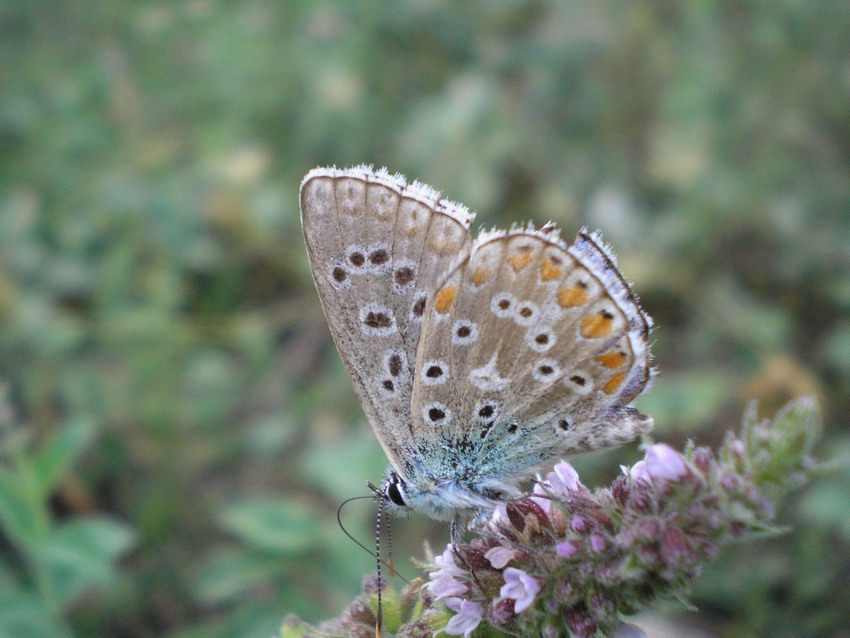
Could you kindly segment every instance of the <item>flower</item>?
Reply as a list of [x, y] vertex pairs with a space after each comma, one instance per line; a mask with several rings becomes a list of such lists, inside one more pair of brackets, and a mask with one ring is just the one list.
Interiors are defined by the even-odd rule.
[[664, 482], [675, 482], [687, 476], [690, 471], [686, 463], [684, 456], [666, 444], [660, 443], [649, 446], [646, 451], [645, 458], [645, 470], [651, 479]]
[[[498, 505], [482, 536], [463, 546], [449, 546], [435, 559], [426, 591], [420, 578], [409, 585], [400, 598], [387, 591], [385, 608], [404, 621], [396, 636], [431, 636], [436, 618], [446, 619], [437, 634], [468, 637], [477, 632], [493, 634], [508, 630], [514, 635], [589, 637], [600, 634], [622, 638], [643, 638], [639, 628], [622, 624], [621, 615], [634, 613], [666, 598], [685, 596], [707, 562], [725, 545], [749, 535], [771, 531], [775, 510], [768, 498], [798, 486], [816, 465], [809, 455], [815, 440], [815, 415], [799, 414], [814, 407], [802, 404], [772, 422], [746, 422], [739, 439], [728, 434], [719, 454], [705, 448], [690, 448], [684, 453], [662, 444], [646, 445], [644, 459], [623, 471], [610, 488], [587, 490], [568, 464], [558, 464], [532, 494]], [[353, 602], [338, 621], [328, 621], [310, 635], [373, 636], [375, 631], [374, 590], [391, 586], [371, 576], [364, 584], [364, 595]]]
[[455, 562], [455, 555], [453, 546], [448, 544], [442, 555], [434, 557], [434, 561], [440, 571], [451, 572], [455, 575], [461, 574], [464, 570], [458, 567]]
[[553, 471], [547, 474], [546, 480], [550, 487], [551, 491], [560, 496], [567, 496], [569, 492], [577, 490], [581, 485], [578, 474], [571, 464], [564, 461], [562, 461], [554, 466]]
[[641, 460], [636, 463], [630, 468], [623, 468], [624, 473], [631, 477], [634, 480], [642, 480], [648, 482], [651, 480], [646, 467], [646, 460]]
[[437, 598], [443, 598], [465, 594], [468, 590], [466, 584], [447, 575], [442, 574], [432, 579], [429, 589]]
[[442, 555], [435, 557], [434, 561], [439, 570], [429, 573], [431, 581], [429, 587], [432, 593], [438, 598], [442, 598], [451, 597], [466, 593], [468, 589], [466, 584], [462, 581], [455, 578], [466, 574], [466, 571], [457, 566], [455, 562], [454, 551], [452, 545], [447, 545], [446, 549]]
[[456, 613], [449, 621], [445, 627], [434, 634], [435, 636], [444, 630], [447, 635], [462, 635], [466, 638], [477, 628], [483, 617], [483, 606], [481, 603], [464, 600], [460, 598], [453, 597], [447, 598], [443, 601], [448, 608]]
[[503, 525], [509, 525], [511, 524], [507, 514], [506, 504], [502, 503], [497, 505], [493, 512], [491, 516], [491, 522], [494, 526]]
[[521, 612], [530, 606], [539, 592], [541, 588], [540, 584], [537, 579], [516, 568], [509, 567], [504, 570], [504, 577], [505, 583], [500, 590], [500, 596], [504, 598], [510, 598], [515, 600], [515, 612]]
[[532, 501], [538, 504], [546, 514], [549, 514], [552, 503], [550, 496], [565, 498], [569, 496], [570, 492], [578, 490], [582, 486], [577, 472], [568, 462], [562, 461], [553, 467], [553, 471], [548, 473], [543, 483], [536, 483], [533, 489], [533, 493], [541, 497], [532, 497]]
[[604, 537], [599, 534], [592, 534], [590, 537], [590, 545], [592, 550], [597, 553], [602, 553], [606, 548], [606, 543]]
[[486, 552], [484, 556], [494, 568], [499, 569], [503, 568], [518, 554], [517, 550], [512, 549], [499, 545], [497, 545]]
[[556, 545], [556, 552], [562, 556], [567, 558], [571, 558], [576, 555], [580, 551], [580, 547], [577, 543], [568, 540], [560, 543]]

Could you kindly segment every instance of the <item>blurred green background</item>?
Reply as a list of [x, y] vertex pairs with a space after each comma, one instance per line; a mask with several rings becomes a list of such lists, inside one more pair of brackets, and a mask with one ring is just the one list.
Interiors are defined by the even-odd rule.
[[[767, 416], [789, 397], [813, 392], [821, 401], [826, 429], [824, 458], [850, 457], [850, 4], [836, 0], [597, 2], [325, 2], [272, 0], [152, 2], [0, 2], [0, 636], [218, 637], [272, 635], [288, 611], [312, 621], [339, 614], [374, 563], [336, 528], [336, 505], [380, 478], [384, 461], [332, 345], [311, 279], [298, 218], [298, 186], [314, 165], [372, 163], [429, 183], [480, 212], [479, 225], [555, 220], [569, 239], [582, 224], [602, 229], [656, 324], [654, 351], [661, 375], [639, 406], [656, 417], [656, 437], [680, 446], [688, 437], [714, 446], [754, 396]], [[722, 636], [850, 636], [850, 473], [844, 464], [783, 505], [780, 518], [794, 533], [724, 553], [698, 585], [695, 613], [671, 606], [660, 614]], [[426, 537], [437, 550], [447, 539], [446, 527], [416, 515], [393, 526], [396, 561], [410, 578]], [[635, 445], [612, 453], [587, 455], [576, 462], [587, 485], [602, 485], [639, 456]], [[369, 544], [375, 507], [364, 500], [346, 510], [347, 525]]]

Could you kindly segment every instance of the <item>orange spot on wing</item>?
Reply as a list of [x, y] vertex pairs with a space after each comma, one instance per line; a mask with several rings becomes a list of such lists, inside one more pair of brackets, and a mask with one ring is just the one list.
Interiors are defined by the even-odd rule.
[[586, 338], [597, 338], [607, 336], [611, 334], [613, 330], [612, 317], [608, 312], [602, 310], [602, 312], [586, 316], [581, 320], [580, 329], [581, 335]]
[[472, 280], [475, 285], [479, 286], [486, 282], [489, 276], [490, 272], [486, 269], [479, 266], [476, 266], [473, 271]]
[[508, 257], [508, 261], [511, 266], [516, 273], [529, 264], [533, 256], [528, 252], [526, 252], [522, 254], [515, 254]]
[[433, 237], [430, 243], [433, 250], [439, 254], [443, 255], [456, 252], [460, 246], [456, 238], [451, 236], [447, 233], [442, 236], [437, 236]]
[[441, 314], [445, 314], [451, 307], [457, 295], [457, 285], [449, 285], [440, 290], [437, 294], [435, 302], [435, 310]]
[[615, 392], [621, 385], [625, 378], [625, 372], [619, 372], [609, 379], [603, 387], [603, 391], [607, 394], [611, 394]]
[[596, 360], [606, 367], [613, 370], [617, 369], [623, 366], [627, 359], [627, 355], [621, 351], [609, 351], [596, 357]]
[[544, 259], [541, 263], [541, 281], [550, 281], [561, 277], [563, 270], [559, 267], [550, 259]]
[[564, 308], [580, 306], [588, 302], [589, 298], [586, 288], [580, 285], [563, 287], [558, 293], [558, 299], [560, 306]]

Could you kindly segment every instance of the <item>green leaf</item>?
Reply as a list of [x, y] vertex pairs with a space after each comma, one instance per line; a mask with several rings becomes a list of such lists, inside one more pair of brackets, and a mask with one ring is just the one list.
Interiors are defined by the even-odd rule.
[[4, 470], [0, 470], [0, 525], [9, 536], [25, 547], [29, 547], [43, 537], [47, 530], [46, 519], [47, 514], [42, 503], [37, 499], [33, 498], [31, 491], [21, 478]]
[[134, 535], [127, 526], [102, 518], [77, 519], [60, 528], [35, 549], [34, 557], [48, 582], [43, 583], [47, 593], [58, 606], [65, 607], [92, 586], [108, 586], [116, 576], [114, 560], [128, 550], [134, 544]]
[[284, 566], [280, 562], [263, 555], [243, 549], [236, 549], [216, 554], [195, 581], [196, 598], [207, 604], [219, 604], [233, 601], [252, 588], [267, 583], [274, 578], [281, 575]]
[[91, 421], [83, 419], [78, 419], [62, 428], [53, 440], [45, 444], [34, 459], [34, 469], [36, 485], [41, 495], [46, 496], [53, 491], [65, 473], [80, 456], [92, 439], [95, 430]]
[[243, 503], [235, 504], [225, 507], [218, 517], [221, 525], [249, 545], [264, 550], [286, 555], [290, 555], [308, 550], [317, 544], [320, 530], [313, 512], [297, 501], [260, 498]]
[[61, 638], [73, 636], [71, 630], [67, 627], [58, 623], [46, 606], [44, 600], [21, 590], [5, 590], [0, 593], [0, 636], [6, 637], [49, 638]]

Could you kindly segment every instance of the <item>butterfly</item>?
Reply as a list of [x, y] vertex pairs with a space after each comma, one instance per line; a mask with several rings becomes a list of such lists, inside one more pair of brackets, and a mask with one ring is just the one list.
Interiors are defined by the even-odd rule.
[[473, 240], [469, 232], [474, 216], [462, 205], [443, 199], [434, 188], [369, 166], [344, 169], [318, 167], [307, 174], [301, 185], [301, 216], [312, 272], [333, 338], [370, 423], [391, 464], [378, 494], [389, 507], [417, 510], [437, 520], [452, 520], [452, 540], [457, 542], [460, 517], [471, 515], [473, 525], [483, 523], [498, 505], [520, 496], [520, 484], [549, 463], [574, 453], [622, 444], [651, 429], [653, 420], [630, 405], [653, 376], [647, 339], [651, 323], [598, 234], [582, 230], [568, 247], [553, 224], [486, 231]]

